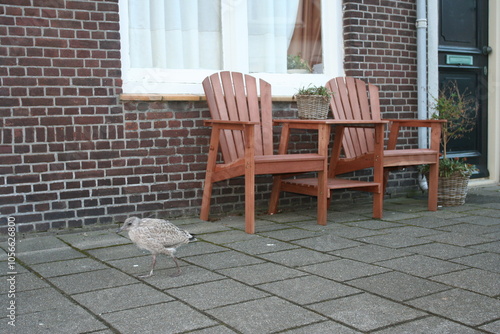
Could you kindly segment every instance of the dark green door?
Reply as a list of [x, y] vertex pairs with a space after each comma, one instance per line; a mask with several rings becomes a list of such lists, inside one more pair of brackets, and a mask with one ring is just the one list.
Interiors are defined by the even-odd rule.
[[451, 81], [456, 82], [461, 91], [466, 90], [476, 96], [479, 104], [479, 109], [476, 116], [476, 125], [473, 131], [469, 133], [463, 138], [451, 141], [447, 152], [449, 157], [466, 157], [468, 162], [475, 164], [480, 170], [472, 177], [488, 177], [487, 162], [487, 89], [488, 55], [491, 50], [488, 46], [488, 0], [440, 0], [439, 27], [439, 82], [441, 88]]

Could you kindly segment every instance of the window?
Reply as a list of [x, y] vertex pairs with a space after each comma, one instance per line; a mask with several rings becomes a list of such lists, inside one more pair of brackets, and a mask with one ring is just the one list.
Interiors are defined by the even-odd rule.
[[[341, 9], [341, 0], [328, 1], [314, 0], [120, 0], [120, 11], [122, 46], [123, 88], [125, 93], [200, 94], [204, 93], [200, 83], [208, 75], [221, 70], [238, 71], [251, 74], [269, 81], [273, 87], [273, 95], [292, 96], [300, 86], [312, 84], [323, 84], [331, 77], [342, 74]], [[292, 64], [306, 64], [304, 74], [291, 73]]]

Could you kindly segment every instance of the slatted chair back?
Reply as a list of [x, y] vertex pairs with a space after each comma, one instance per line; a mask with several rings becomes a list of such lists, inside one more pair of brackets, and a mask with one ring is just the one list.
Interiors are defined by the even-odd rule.
[[[217, 120], [240, 121], [252, 121], [259, 122], [259, 126], [255, 126], [255, 155], [273, 155], [273, 147], [272, 108], [271, 85], [260, 78], [258, 87], [255, 78], [249, 75], [245, 75], [241, 73], [225, 71], [224, 72], [216, 73], [206, 78], [202, 83], [205, 92], [208, 105], [212, 119]], [[242, 131], [230, 130], [222, 130], [220, 141], [221, 150], [224, 162], [229, 163], [244, 157], [245, 138]]]
[[[378, 88], [371, 84], [366, 84], [364, 81], [350, 77], [337, 77], [327, 82], [326, 86], [333, 94], [330, 105], [332, 109], [334, 119], [345, 120], [380, 120], [380, 108]], [[345, 157], [349, 159], [363, 155], [374, 151], [374, 130], [369, 128], [347, 128], [345, 131], [342, 144]]]

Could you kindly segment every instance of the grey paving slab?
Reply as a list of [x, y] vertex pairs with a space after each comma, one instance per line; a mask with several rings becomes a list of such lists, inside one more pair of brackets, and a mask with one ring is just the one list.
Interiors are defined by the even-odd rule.
[[[374, 219], [370, 220], [351, 222], [345, 224], [349, 226], [359, 227], [367, 229], [376, 230], [387, 229], [399, 227], [403, 226], [402, 224], [394, 222], [387, 221], [387, 216], [388, 215], [384, 216], [384, 220], [376, 220]], [[392, 213], [388, 216], [394, 216], [397, 214], [396, 213]], [[402, 214], [401, 213], [397, 213], [398, 216]]]
[[307, 275], [307, 273], [277, 264], [267, 262], [258, 264], [233, 268], [217, 270], [219, 273], [250, 285], [254, 285], [284, 280], [290, 278]]
[[453, 286], [472, 291], [492, 297], [499, 296], [500, 294], [500, 274], [478, 269], [469, 269], [465, 270], [442, 275], [432, 277], [432, 280]]
[[26, 252], [47, 250], [52, 249], [56, 249], [69, 248], [69, 246], [54, 236], [40, 236], [34, 235], [30, 238], [17, 238], [16, 249], [16, 253], [19, 255]]
[[392, 248], [402, 248], [430, 243], [433, 241], [413, 237], [402, 234], [396, 233], [387, 233], [389, 234], [382, 235], [363, 238], [357, 240], [364, 242]]
[[13, 275], [9, 275], [5, 277], [2, 277], [2, 284], [0, 284], [0, 294], [6, 294], [11, 290], [11, 285], [8, 280], [14, 277], [15, 286], [15, 290], [18, 292], [39, 289], [49, 287], [45, 279], [34, 274], [30, 272], [25, 272], [19, 274]]
[[471, 246], [470, 248], [484, 251], [495, 253], [500, 253], [500, 241], [496, 241], [492, 242], [478, 245]]
[[220, 280], [225, 278], [224, 276], [197, 266], [187, 265], [182, 268], [182, 275], [175, 277], [168, 276], [176, 271], [173, 269], [167, 269], [155, 270], [155, 273], [153, 277], [147, 278], [147, 283], [160, 289], [166, 289], [186, 286], [190, 285]]
[[104, 230], [102, 231], [91, 231], [79, 233], [58, 236], [58, 238], [75, 247], [79, 249], [86, 249], [99, 248], [111, 246], [115, 245], [128, 244], [132, 242], [129, 239], [125, 237], [126, 233], [122, 234], [117, 234], [109, 233], [109, 231]]
[[330, 261], [337, 259], [337, 257], [312, 250], [304, 249], [293, 249], [279, 252], [263, 254], [258, 257], [271, 261], [291, 267], [298, 267], [306, 265], [311, 264]]
[[303, 277], [293, 278], [266, 284], [262, 284], [258, 286], [261, 289], [290, 301], [304, 305], [318, 302], [330, 299], [342, 297], [362, 292], [359, 290], [330, 280], [315, 276], [305, 276]]
[[96, 319], [92, 314], [90, 314], [80, 307], [70, 304], [65, 307], [54, 309], [48, 308], [42, 309], [36, 313], [19, 315], [16, 320], [16, 331], [13, 333], [27, 333], [31, 334], [46, 333], [68, 334], [69, 333], [88, 333], [108, 328], [105, 324]]
[[500, 318], [500, 300], [487, 297], [471, 292], [459, 289], [453, 289], [424, 297], [408, 302], [408, 304], [420, 309], [439, 315], [452, 320], [472, 326], [476, 326], [484, 324]]
[[340, 249], [355, 247], [362, 244], [358, 242], [330, 234], [326, 234], [321, 236], [293, 241], [293, 243], [304, 247], [324, 252], [328, 252]]
[[349, 284], [358, 288], [389, 299], [399, 301], [404, 301], [424, 296], [441, 291], [450, 289], [451, 288], [443, 284], [436, 283], [420, 278], [397, 272], [388, 272], [372, 276], [349, 281]]
[[480, 328], [489, 332], [497, 334], [500, 333], [500, 320], [497, 321], [493, 322], [492, 322], [483, 326], [480, 327]]
[[191, 331], [188, 333], [203, 334], [228, 334], [237, 333], [227, 327], [220, 325], [222, 326], [216, 326], [208, 328], [206, 328], [198, 330]]
[[73, 294], [96, 290], [113, 287], [137, 283], [138, 280], [114, 269], [105, 269], [103, 270], [99, 270], [63, 276], [48, 278], [52, 283], [62, 290], [69, 294]]
[[290, 229], [285, 229], [274, 231], [259, 233], [264, 236], [283, 241], [287, 241], [303, 239], [321, 235], [323, 233], [320, 231], [312, 231], [300, 228], [288, 228]]
[[207, 254], [200, 255], [188, 257], [183, 257], [187, 262], [192, 263], [210, 270], [214, 270], [234, 267], [246, 265], [259, 263], [263, 262], [263, 261], [254, 257], [241, 253], [234, 251], [229, 250], [229, 251]]
[[203, 314], [194, 310], [180, 302], [174, 301], [161, 304], [150, 305], [123, 311], [103, 314], [102, 317], [121, 333], [125, 334], [132, 333], [180, 333], [216, 325], [217, 322]]
[[260, 237], [256, 235], [247, 234], [242, 230], [231, 230], [229, 231], [206, 234], [200, 235], [197, 239], [223, 245], [224, 244], [239, 241], [248, 240]]
[[362, 333], [352, 329], [335, 322], [331, 321], [325, 321], [320, 323], [308, 325], [295, 329], [287, 330], [286, 333], [289, 334], [324, 334], [328, 333], [341, 334], [351, 334]]
[[327, 226], [329, 227], [328, 233], [346, 238], [352, 239], [356, 239], [371, 236], [380, 235], [386, 233], [378, 230], [373, 230], [362, 228], [341, 224], [332, 224]]
[[462, 325], [448, 320], [435, 317], [428, 317], [423, 319], [419, 319], [411, 322], [399, 325], [377, 332], [377, 334], [477, 334], [481, 333], [483, 332]]
[[496, 253], [491, 253], [487, 252], [483, 253], [464, 257], [458, 259], [454, 259], [453, 262], [459, 263], [473, 267], [500, 273], [500, 254]]
[[449, 219], [459, 217], [465, 216], [462, 214], [448, 214], [447, 217], [437, 216], [433, 211], [432, 214], [422, 214], [422, 217], [408, 219], [403, 222], [408, 225], [417, 226], [425, 228], [437, 228], [452, 225], [457, 223]]
[[64, 260], [80, 258], [84, 258], [86, 256], [84, 254], [73, 249], [68, 246], [53, 248], [47, 249], [27, 251], [17, 254], [17, 258], [29, 265]]
[[332, 252], [333, 255], [345, 258], [356, 260], [361, 262], [370, 263], [402, 257], [411, 255], [413, 253], [407, 252], [408, 249], [403, 250], [384, 247], [376, 245], [367, 245], [363, 244], [363, 245], [347, 249], [339, 250]]
[[51, 277], [71, 274], [90, 271], [109, 268], [107, 266], [95, 260], [87, 258], [78, 258], [74, 259], [54, 262], [50, 262], [41, 264], [33, 265], [32, 268], [41, 275], [45, 277]]
[[499, 231], [498, 224], [489, 226], [484, 226], [476, 224], [466, 223], [458, 223], [460, 224], [452, 225], [440, 228], [439, 230], [450, 232], [467, 234], [474, 235], [485, 235]]
[[469, 246], [474, 245], [491, 242], [492, 240], [488, 238], [480, 236], [463, 233], [458, 233], [451, 232], [447, 233], [443, 233], [435, 235], [422, 237], [428, 240], [460, 246]]
[[133, 257], [142, 256], [150, 253], [140, 249], [133, 244], [122, 245], [102, 248], [88, 250], [87, 252], [91, 255], [103, 261], [127, 258]]
[[83, 305], [94, 313], [101, 315], [107, 313], [125, 310], [153, 304], [157, 304], [172, 301], [173, 298], [155, 289], [139, 283], [124, 286], [105, 289], [73, 295], [72, 298], [82, 305]]
[[390, 233], [394, 234], [398, 234], [405, 235], [411, 237], [417, 238], [425, 236], [433, 235], [437, 234], [442, 233], [442, 231], [434, 229], [415, 226], [411, 226], [407, 225], [402, 227], [397, 227], [390, 230]]
[[346, 281], [358, 278], [390, 271], [389, 269], [347, 259], [338, 260], [301, 267], [300, 269], [313, 274], [338, 281]]
[[270, 297], [209, 310], [206, 312], [219, 319], [226, 324], [245, 334], [266, 333], [270, 333], [313, 323], [326, 319], [326, 318], [314, 312], [307, 310], [277, 297]]
[[435, 242], [435, 243], [428, 244], [416, 246], [405, 248], [405, 251], [416, 253], [444, 260], [447, 260], [461, 257], [479, 253], [480, 250], [452, 245]]
[[43, 289], [30, 290], [19, 292], [15, 294], [16, 312], [18, 315], [39, 312], [50, 309], [64, 309], [69, 307], [74, 304], [56, 290], [52, 288], [41, 288]]
[[324, 302], [309, 306], [311, 308], [324, 315], [344, 324], [348, 324], [361, 331], [368, 331], [393, 325], [424, 316], [426, 313], [367, 293], [361, 294]]
[[268, 296], [268, 294], [264, 292], [235, 281], [233, 280], [228, 279], [218, 281], [199, 284], [186, 287], [176, 288], [168, 290], [168, 293], [185, 302], [199, 309], [205, 310], [226, 305], [239, 303], [245, 301], [262, 298]]
[[427, 277], [465, 269], [468, 268], [465, 266], [421, 255], [414, 255], [406, 257], [383, 261], [378, 262], [375, 264], [388, 268], [403, 272], [420, 277]]
[[226, 245], [228, 247], [232, 249], [237, 250], [249, 254], [255, 254], [253, 255], [269, 253], [291, 249], [298, 248], [299, 246], [292, 244], [269, 238], [259, 238], [250, 240], [231, 243]]

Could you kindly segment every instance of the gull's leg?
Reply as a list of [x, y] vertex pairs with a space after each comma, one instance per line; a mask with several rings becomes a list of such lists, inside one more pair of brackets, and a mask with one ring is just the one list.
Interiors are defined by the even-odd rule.
[[153, 271], [156, 263], [156, 254], [152, 254], [152, 262], [151, 269], [150, 273], [146, 275], [141, 275], [137, 277], [141, 278], [147, 278], [152, 276], [153, 275]]
[[175, 263], [177, 268], [177, 272], [169, 276], [172, 277], [176, 277], [180, 275], [181, 274], [181, 270], [177, 260], [174, 255], [171, 255], [171, 256]]

